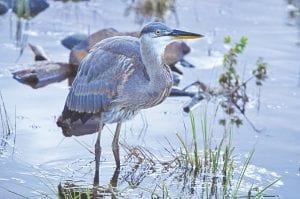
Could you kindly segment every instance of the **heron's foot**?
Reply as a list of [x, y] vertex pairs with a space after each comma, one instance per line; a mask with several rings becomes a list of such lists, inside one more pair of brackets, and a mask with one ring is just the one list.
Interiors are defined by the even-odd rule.
[[110, 181], [110, 185], [114, 188], [112, 189], [116, 189], [118, 185], [118, 178], [120, 173], [120, 169], [116, 168]]

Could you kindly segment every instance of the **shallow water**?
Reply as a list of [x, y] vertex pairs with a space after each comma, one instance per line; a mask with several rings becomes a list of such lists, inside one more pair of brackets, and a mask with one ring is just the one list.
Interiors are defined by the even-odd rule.
[[[167, 13], [166, 20], [168, 25], [207, 35], [208, 39], [190, 42], [192, 53], [186, 58], [199, 68], [193, 69], [182, 69], [185, 74], [180, 86], [184, 86], [197, 79], [214, 84], [220, 70], [221, 53], [225, 52], [223, 44], [223, 36], [230, 35], [235, 41], [244, 35], [248, 38], [248, 45], [240, 61], [245, 70], [245, 77], [249, 75], [257, 57], [262, 56], [270, 65], [268, 72], [269, 77], [262, 88], [259, 111], [257, 111], [257, 94], [253, 81], [248, 88], [251, 99], [247, 111], [247, 117], [260, 129], [264, 130], [260, 133], [255, 132], [247, 122], [240, 129], [235, 129], [234, 138], [235, 151], [241, 159], [255, 146], [255, 153], [251, 168], [248, 174], [247, 183], [260, 182], [263, 186], [277, 176], [284, 177], [281, 185], [276, 186], [268, 193], [277, 194], [284, 198], [295, 198], [299, 195], [300, 171], [300, 126], [299, 122], [300, 68], [299, 30], [296, 19], [288, 19], [287, 2], [282, 0], [251, 1], [217, 0], [203, 2], [196, 0], [192, 1], [177, 1], [178, 26], [173, 13]], [[81, 179], [92, 184], [93, 174], [93, 156], [87, 149], [93, 150], [96, 135], [90, 135], [74, 138], [65, 138], [55, 122], [63, 107], [68, 90], [68, 80], [39, 89], [34, 89], [13, 80], [10, 72], [34, 61], [28, 47], [16, 65], [14, 64], [19, 52], [14, 43], [14, 36], [10, 31], [14, 32], [16, 19], [8, 14], [0, 17], [0, 87], [12, 125], [16, 124], [16, 136], [9, 138], [5, 153], [0, 156], [1, 161], [0, 168], [0, 198], [19, 198], [4, 188], [29, 197], [34, 197], [42, 193], [35, 193], [40, 190], [55, 198], [54, 191], [59, 182], [69, 179]], [[68, 62], [69, 51], [60, 45], [60, 40], [71, 33], [89, 33], [103, 28], [112, 27], [120, 31], [138, 30], [141, 26], [135, 22], [134, 12], [124, 18], [126, 4], [122, 1], [93, 1], [76, 4], [55, 2], [50, 1], [51, 7], [30, 21], [29, 42], [42, 46], [52, 60]], [[182, 107], [189, 102], [189, 98], [169, 98], [163, 104], [145, 111], [122, 127], [121, 140], [129, 145], [141, 145], [150, 150], [155, 154], [161, 154], [166, 144], [165, 137], [172, 143], [174, 148], [178, 148], [180, 144], [175, 134], [179, 132], [190, 132], [189, 117], [182, 112]], [[102, 156], [100, 184], [107, 185], [113, 174], [114, 164], [110, 146], [114, 125], [105, 128], [102, 138]], [[195, 112], [196, 119], [199, 123], [198, 127], [200, 131], [200, 118], [203, 112], [201, 105]], [[155, 178], [154, 174], [145, 178], [142, 186], [152, 183]], [[217, 133], [222, 127], [215, 126]], [[212, 56], [207, 55], [210, 48]], [[16, 109], [16, 122], [14, 116]], [[216, 139], [220, 135], [216, 133]], [[123, 150], [122, 159], [125, 154]], [[82, 146], [79, 142], [87, 146]]]

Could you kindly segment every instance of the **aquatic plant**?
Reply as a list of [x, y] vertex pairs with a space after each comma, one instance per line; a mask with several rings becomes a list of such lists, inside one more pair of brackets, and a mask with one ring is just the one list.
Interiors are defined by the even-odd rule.
[[[220, 74], [219, 79], [219, 84], [224, 92], [225, 96], [220, 104], [225, 113], [230, 117], [229, 123], [237, 125], [237, 127], [242, 124], [242, 120], [239, 116], [239, 112], [246, 117], [247, 121], [251, 124], [254, 129], [258, 131], [254, 126], [248, 119], [245, 114], [246, 109], [245, 107], [249, 100], [247, 93], [247, 86], [248, 82], [254, 78], [256, 78], [256, 85], [262, 85], [262, 82], [266, 80], [267, 76], [267, 68], [268, 64], [262, 60], [264, 58], [259, 58], [256, 63], [257, 68], [253, 70], [252, 74], [249, 78], [244, 81], [241, 81], [240, 75], [237, 71], [238, 63], [238, 56], [243, 53], [248, 41], [244, 35], [237, 43], [232, 44], [231, 37], [228, 36], [224, 38], [224, 43], [231, 46], [227, 53], [224, 54], [223, 63], [224, 72]], [[220, 119], [219, 123], [225, 126], [227, 125], [225, 119]]]
[[218, 102], [223, 111], [230, 119], [225, 118], [219, 119], [219, 124], [224, 126], [226, 128], [232, 124], [238, 127], [243, 124], [243, 119], [240, 117], [243, 116], [246, 120], [252, 127], [255, 131], [259, 132], [260, 130], [256, 128], [254, 124], [249, 119], [246, 115], [246, 106], [249, 100], [247, 89], [248, 84], [251, 80], [256, 79], [256, 85], [258, 88], [260, 93], [263, 82], [268, 78], [267, 73], [268, 63], [264, 61], [263, 57], [258, 58], [255, 65], [256, 65], [252, 72], [252, 75], [248, 77], [243, 81], [241, 80], [241, 76], [239, 71], [240, 67], [238, 60], [239, 56], [243, 53], [247, 45], [248, 39], [244, 36], [240, 38], [238, 42], [233, 43], [231, 37], [228, 36], [224, 38], [224, 43], [229, 46], [229, 50], [224, 54], [223, 59], [223, 70], [218, 78], [218, 87], [212, 87], [201, 81], [197, 81], [186, 87], [197, 86], [200, 94], [201, 92], [202, 94], [199, 99], [195, 98], [196, 103], [195, 101], [183, 109], [189, 111], [191, 110], [190, 106], [194, 106], [198, 104], [201, 100], [206, 99], [218, 99]]
[[60, 183], [59, 185], [58, 188], [59, 191], [58, 196], [59, 199], [91, 199], [92, 197], [92, 192], [93, 192], [92, 188], [88, 188], [78, 187], [74, 185], [70, 184], [64, 184], [64, 186], [63, 187]]
[[[190, 118], [192, 129], [192, 137], [190, 143], [185, 142], [179, 134], [176, 134], [183, 149], [179, 151], [179, 155], [177, 161], [179, 161], [178, 166], [181, 167], [180, 171], [188, 170], [192, 175], [186, 177], [193, 179], [195, 182], [195, 187], [203, 187], [196, 193], [202, 192], [203, 197], [199, 198], [209, 198], [213, 197], [218, 198], [237, 198], [244, 197], [244, 195], [237, 195], [241, 193], [241, 185], [244, 180], [249, 164], [253, 157], [255, 149], [250, 152], [244, 163], [241, 172], [236, 169], [237, 164], [234, 155], [234, 147], [232, 144], [232, 131], [230, 127], [227, 133], [224, 134], [218, 145], [214, 146], [208, 145], [211, 143], [212, 135], [208, 130], [208, 124], [206, 115], [206, 111], [202, 119], [202, 150], [197, 151], [198, 146], [197, 135], [199, 133], [196, 129], [194, 117], [192, 113], [190, 113]], [[281, 179], [277, 178], [264, 188], [259, 191], [250, 187], [248, 193], [244, 193], [247, 198], [272, 197], [276, 197], [276, 195], [266, 195], [262, 194], [268, 189]], [[193, 146], [190, 149], [189, 145]], [[239, 174], [237, 178], [236, 174]]]

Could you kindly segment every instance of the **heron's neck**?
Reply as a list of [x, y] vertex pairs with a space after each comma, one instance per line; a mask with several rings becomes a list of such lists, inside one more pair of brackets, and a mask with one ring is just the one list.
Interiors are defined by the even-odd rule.
[[164, 58], [163, 60], [165, 46], [153, 46], [153, 44], [145, 42], [141, 42], [141, 54], [143, 62], [146, 67], [147, 72], [150, 78], [150, 81], [152, 78], [152, 80], [161, 76], [164, 71], [162, 70], [162, 66], [164, 63]]
[[151, 99], [150, 105], [149, 107], [153, 106], [153, 104], [157, 104], [162, 102], [162, 100], [166, 98], [169, 94], [171, 90], [172, 84], [172, 77], [170, 69], [164, 62], [164, 53], [165, 45], [163, 46], [159, 44], [155, 45], [154, 46], [150, 44], [150, 45], [144, 42], [141, 42], [141, 54], [142, 60], [146, 68], [150, 80], [145, 91], [149, 94], [149, 99]]

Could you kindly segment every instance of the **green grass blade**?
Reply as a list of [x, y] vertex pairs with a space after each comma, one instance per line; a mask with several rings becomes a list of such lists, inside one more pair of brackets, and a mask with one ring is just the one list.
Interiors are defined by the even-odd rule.
[[189, 152], [187, 147], [186, 144], [181, 136], [177, 133], [176, 134], [176, 135], [178, 138], [181, 144], [182, 145], [185, 152], [185, 157], [187, 162], [191, 164], [193, 164], [190, 158]]
[[208, 127], [207, 116], [207, 110], [205, 109], [203, 114], [202, 125], [203, 142], [204, 148], [204, 159], [205, 163], [204, 164], [206, 165], [208, 161], [208, 156], [207, 158], [208, 154], [208, 129], [207, 125]]
[[283, 178], [281, 177], [280, 177], [276, 179], [265, 187], [259, 192], [255, 195], [255, 198], [261, 196], [264, 192], [266, 190], [275, 184]]
[[254, 148], [249, 154], [249, 155], [245, 162], [241, 173], [239, 177], [235, 192], [234, 191], [233, 198], [237, 198], [237, 194], [239, 190], [241, 183], [244, 177], [246, 171], [249, 165], [250, 161], [252, 158], [254, 154], [255, 150]]
[[199, 158], [198, 153], [197, 140], [197, 136], [195, 124], [194, 116], [192, 112], [190, 112], [190, 118], [192, 129], [193, 138], [194, 150], [195, 167], [196, 169], [200, 169]]

